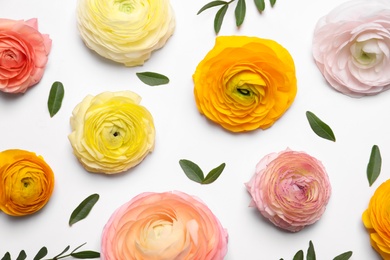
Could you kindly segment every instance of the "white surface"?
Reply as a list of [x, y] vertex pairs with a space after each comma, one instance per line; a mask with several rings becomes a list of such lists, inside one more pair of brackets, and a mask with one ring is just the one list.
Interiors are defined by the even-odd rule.
[[[229, 232], [229, 250], [225, 260], [260, 259], [291, 259], [300, 248], [306, 251], [310, 239], [314, 242], [318, 260], [328, 260], [345, 251], [352, 250], [354, 260], [380, 259], [369, 243], [369, 237], [361, 221], [361, 216], [376, 188], [389, 177], [390, 129], [388, 118], [390, 91], [376, 96], [357, 99], [342, 95], [329, 87], [317, 69], [311, 55], [312, 34], [316, 21], [344, 0], [312, 1], [278, 1], [273, 9], [267, 0], [265, 12], [260, 15], [255, 9], [253, 1], [247, 1], [247, 16], [240, 30], [235, 27], [233, 5], [227, 12], [220, 35], [248, 35], [276, 40], [289, 50], [295, 61], [298, 81], [298, 91], [295, 101], [287, 113], [268, 130], [239, 134], [230, 133], [211, 123], [198, 113], [194, 102], [192, 76], [196, 66], [214, 45], [213, 21], [216, 9], [209, 10], [197, 16], [197, 11], [210, 0], [171, 0], [176, 15], [177, 25], [175, 32], [164, 48], [154, 53], [143, 67], [128, 68], [101, 58], [85, 46], [78, 35], [75, 12], [76, 0], [59, 1], [49, 0], [1, 0], [0, 5], [0, 17], [15, 19], [38, 18], [40, 32], [49, 34], [54, 42], [44, 76], [40, 83], [21, 95], [0, 94], [0, 150], [20, 148], [42, 155], [55, 172], [56, 182], [55, 189], [50, 201], [43, 210], [29, 217], [15, 218], [0, 213], [0, 258], [9, 250], [15, 259], [21, 249], [25, 250], [30, 260], [43, 245], [49, 249], [49, 256], [53, 256], [69, 244], [73, 248], [85, 242], [83, 249], [100, 250], [100, 238], [103, 227], [113, 211], [139, 193], [147, 191], [157, 192], [179, 190], [199, 197], [206, 203]], [[73, 109], [86, 95], [119, 90], [132, 90], [143, 97], [142, 103], [154, 116], [156, 131], [156, 148], [140, 165], [124, 174], [113, 176], [98, 175], [86, 172], [73, 155], [67, 136], [70, 132], [69, 118]], [[250, 197], [244, 186], [253, 174], [256, 163], [266, 154], [287, 148], [306, 152], [322, 161], [328, 172], [332, 186], [332, 195], [326, 211], [319, 222], [297, 233], [290, 233], [279, 230], [260, 216], [255, 208], [249, 208]], [[203, 186], [188, 180], [177, 162], [183, 158], [192, 160], [207, 171], [223, 162], [227, 165], [224, 172], [215, 183]], [[71, 227], [67, 223], [72, 210], [86, 197], [93, 193], [99, 193], [101, 197], [87, 218]], [[317, 137], [310, 128], [305, 115], [309, 109], [331, 126], [338, 140], [334, 143]], [[380, 147], [383, 160], [381, 175], [372, 187], [367, 186], [366, 169], [371, 149], [375, 143]], [[47, 98], [53, 81], [61, 81], [66, 89], [62, 109], [51, 119], [47, 110]], [[139, 81], [134, 72], [153, 71], [167, 75], [171, 81], [169, 85], [150, 87]]]

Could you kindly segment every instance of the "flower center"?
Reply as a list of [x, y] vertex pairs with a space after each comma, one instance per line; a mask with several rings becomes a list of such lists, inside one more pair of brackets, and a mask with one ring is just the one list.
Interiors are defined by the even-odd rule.
[[29, 177], [25, 178], [22, 178], [21, 181], [24, 187], [27, 188], [31, 183], [32, 179]]
[[247, 71], [243, 70], [231, 75], [226, 84], [228, 92], [233, 99], [241, 104], [245, 104], [249, 105], [256, 100], [260, 100], [265, 94], [264, 88], [266, 84], [260, 75], [251, 71]]
[[134, 8], [134, 7], [133, 3], [129, 0], [115, 0], [114, 4], [119, 6], [118, 7], [119, 11], [126, 13], [131, 13], [131, 12]]
[[354, 64], [360, 68], [369, 68], [373, 67], [379, 63], [383, 60], [383, 52], [380, 46], [380, 42], [376, 39], [371, 39], [369, 40], [363, 41], [359, 42], [359, 41], [353, 44], [350, 49], [353, 57], [354, 58], [353, 60]]

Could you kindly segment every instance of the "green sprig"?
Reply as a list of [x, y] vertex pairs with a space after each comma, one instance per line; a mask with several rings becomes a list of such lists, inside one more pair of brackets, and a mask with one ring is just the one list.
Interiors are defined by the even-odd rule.
[[[55, 260], [62, 259], [67, 257], [71, 257], [79, 259], [89, 259], [100, 258], [100, 253], [95, 251], [90, 251], [90, 250], [75, 252], [87, 243], [83, 243], [83, 244], [77, 247], [72, 251], [68, 254], [64, 254], [69, 251], [70, 247], [69, 245], [59, 254], [58, 254], [52, 258], [45, 260]], [[38, 252], [33, 259], [34, 260], [40, 260], [44, 258], [47, 255], [48, 251], [46, 247], [42, 247]], [[26, 259], [27, 256], [24, 250], [21, 250], [16, 260], [22, 260]], [[6, 252], [4, 256], [0, 259], [3, 260], [11, 260], [11, 256], [9, 252]]]
[[[313, 241], [309, 241], [309, 246], [307, 250], [306, 260], [316, 260], [316, 255], [313, 243], [311, 242]], [[352, 252], [352, 251], [347, 251], [333, 258], [333, 260], [349, 260], [353, 253]], [[299, 250], [294, 256], [293, 260], [304, 260], [304, 254], [303, 250]], [[283, 260], [283, 258], [280, 258], [280, 260]]]
[[[230, 4], [234, 2], [235, 0], [228, 1], [215, 0], [208, 3], [201, 8], [197, 13], [197, 16], [204, 11], [213, 7], [221, 6], [217, 12], [214, 19], [214, 30], [217, 35], [220, 30], [226, 13]], [[246, 14], [246, 0], [238, 0], [236, 4], [235, 10], [235, 14], [236, 26], [239, 27], [243, 24]], [[254, 0], [257, 9], [261, 12], [265, 10], [265, 4], [264, 0]], [[276, 0], [270, 0], [271, 7], [275, 6]]]

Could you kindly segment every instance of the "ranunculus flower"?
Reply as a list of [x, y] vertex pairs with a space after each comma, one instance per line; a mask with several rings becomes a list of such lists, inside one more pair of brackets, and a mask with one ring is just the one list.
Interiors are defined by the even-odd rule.
[[154, 193], [148, 192], [138, 195], [115, 211], [105, 226], [102, 234], [101, 255], [102, 260], [112, 260], [123, 259], [130, 260], [143, 259], [166, 260], [222, 260], [227, 252], [228, 234], [216, 217], [204, 203], [197, 198], [181, 192], [175, 191], [174, 192]]
[[53, 192], [55, 180], [53, 172], [49, 165], [44, 160], [41, 156], [37, 156], [35, 153], [23, 150], [13, 149], [0, 152], [0, 210], [9, 215], [14, 216], [23, 216], [35, 213], [47, 204]]
[[315, 29], [313, 40], [313, 55], [316, 63], [320, 71], [331, 86], [340, 92], [353, 97], [358, 97], [377, 94], [390, 88], [390, 8], [389, 1], [385, 0], [353, 0], [344, 3], [337, 7], [328, 14], [319, 20]]
[[48, 55], [50, 51], [52, 42], [48, 35], [42, 34], [38, 31], [38, 23], [36, 18], [25, 21], [21, 20], [0, 19], [0, 91], [11, 93], [24, 93], [30, 87], [38, 83], [42, 78], [48, 59]]
[[362, 218], [364, 225], [369, 233], [370, 237], [370, 241], [373, 248], [381, 255], [383, 259], [390, 259], [390, 195], [390, 180], [388, 180], [379, 186], [372, 197], [370, 201], [367, 209], [363, 212]]
[[130, 91], [121, 91], [117, 92], [104, 92], [96, 96], [87, 95], [74, 109], [70, 121], [72, 132], [68, 137], [73, 148], [74, 153], [85, 169], [91, 172], [97, 172], [111, 174], [117, 173], [128, 170], [138, 164], [154, 149], [155, 131], [152, 115], [146, 108], [140, 105], [141, 97]]
[[289, 149], [278, 153], [272, 153], [264, 157], [256, 166], [256, 173], [249, 182], [245, 184], [252, 198], [250, 206], [257, 207], [261, 214], [275, 225], [283, 229], [293, 232], [299, 231], [305, 227], [318, 221], [324, 212], [330, 197], [331, 192], [331, 188], [328, 176], [322, 163], [315, 158], [303, 152], [293, 151]]
[[293, 59], [287, 50], [275, 41], [253, 37], [239, 36], [218, 36], [216, 40], [215, 46], [198, 65], [193, 76], [195, 100], [199, 111], [212, 121], [233, 132], [241, 132], [254, 130], [259, 128], [265, 129], [273, 125], [276, 120], [280, 118], [293, 102], [297, 89], [297, 84]]
[[82, 38], [86, 45], [100, 55], [108, 59], [130, 66], [142, 65], [146, 60], [150, 58], [152, 52], [163, 47], [174, 31], [175, 25], [175, 19], [173, 10], [170, 4], [169, 0], [145, 0], [127, 1], [105, 0], [79, 0], [77, 8], [78, 28]]

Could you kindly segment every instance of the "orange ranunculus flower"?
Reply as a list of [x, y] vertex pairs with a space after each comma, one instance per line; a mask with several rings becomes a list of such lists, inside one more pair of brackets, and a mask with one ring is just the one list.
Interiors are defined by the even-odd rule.
[[199, 111], [212, 121], [233, 132], [241, 132], [254, 130], [259, 128], [265, 129], [273, 125], [276, 120], [282, 116], [292, 103], [296, 95], [297, 85], [294, 62], [288, 51], [275, 41], [253, 37], [239, 36], [218, 36], [214, 47], [198, 65], [193, 76], [195, 100]]
[[53, 191], [54, 185], [54, 175], [52, 170], [42, 157], [32, 152], [14, 149], [16, 150], [7, 150], [0, 153], [0, 210], [9, 215], [16, 216], [22, 216], [34, 213], [41, 209], [49, 200]]
[[368, 207], [362, 216], [363, 223], [370, 235], [370, 241], [373, 248], [381, 255], [383, 259], [390, 259], [390, 180], [387, 180], [378, 187], [371, 199]]

